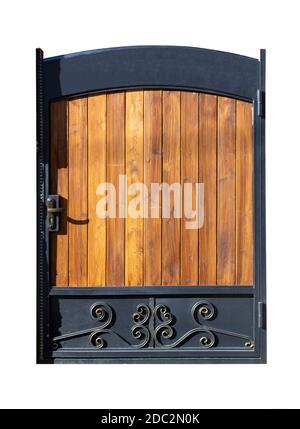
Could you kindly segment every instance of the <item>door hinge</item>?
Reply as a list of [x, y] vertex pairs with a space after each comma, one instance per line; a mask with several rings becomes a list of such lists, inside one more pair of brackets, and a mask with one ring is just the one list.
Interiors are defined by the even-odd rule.
[[265, 99], [264, 92], [258, 88], [256, 97], [257, 111], [257, 115], [260, 117], [264, 117], [265, 113]]
[[258, 302], [258, 327], [264, 329], [266, 329], [266, 304], [263, 302]]

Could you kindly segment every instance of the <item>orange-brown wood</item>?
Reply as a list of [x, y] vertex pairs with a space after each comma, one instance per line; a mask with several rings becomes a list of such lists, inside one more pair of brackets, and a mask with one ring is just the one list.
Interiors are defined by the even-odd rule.
[[[162, 131], [161, 127], [162, 123], [162, 91], [157, 90], [155, 91], [144, 91], [144, 182], [150, 191], [152, 183], [162, 183]], [[151, 197], [150, 192], [147, 199], [148, 203], [148, 218], [144, 218], [144, 281], [145, 285], [161, 285], [161, 195], [158, 201]], [[157, 218], [151, 217], [151, 211]]]
[[[163, 94], [163, 182], [170, 185], [174, 183], [181, 183], [180, 160], [180, 92], [176, 91], [165, 91]], [[170, 218], [162, 218], [162, 285], [178, 285], [180, 282], [180, 235], [181, 228], [180, 219], [174, 217], [174, 211], [175, 207], [174, 202], [173, 193], [171, 190], [170, 195]]]
[[125, 209], [119, 206], [119, 176], [125, 174], [125, 96], [124, 92], [107, 94], [107, 181], [113, 184], [117, 190], [116, 201], [116, 218], [107, 217], [107, 248], [106, 271], [106, 285], [117, 286], [124, 285], [125, 279], [125, 222], [124, 218], [118, 218], [119, 211]]
[[143, 183], [144, 150], [143, 145], [143, 105], [144, 101], [143, 96], [143, 91], [130, 91], [126, 93], [126, 170], [128, 190], [128, 214], [126, 220], [125, 249], [125, 284], [129, 286], [134, 285], [139, 286], [143, 284], [144, 278], [144, 207], [144, 194], [143, 190], [136, 187], [137, 183]]
[[199, 182], [204, 184], [204, 222], [202, 228], [199, 229], [199, 283], [203, 285], [211, 285], [216, 284], [217, 277], [216, 274], [217, 263], [216, 265], [217, 223], [216, 217], [217, 213], [217, 120], [217, 97], [212, 95], [204, 94], [199, 94]]
[[228, 285], [235, 284], [236, 280], [236, 248], [235, 243], [236, 239], [235, 234], [235, 165], [235, 100], [224, 97], [219, 97], [218, 100], [218, 184], [217, 229], [217, 283], [220, 285]]
[[[198, 94], [190, 92], [181, 92], [181, 172], [182, 192], [183, 202], [185, 202], [185, 212], [181, 222], [181, 284], [188, 285], [193, 285], [198, 284], [198, 247], [199, 229], [188, 229], [188, 222], [195, 220], [187, 210], [189, 201], [191, 204], [191, 211], [196, 209], [196, 183], [198, 183], [198, 124], [199, 120], [198, 115]], [[192, 183], [192, 201], [187, 199], [184, 190], [184, 183]]]
[[84, 98], [69, 101], [69, 189], [68, 212], [69, 236], [69, 282], [70, 286], [83, 286], [87, 285], [87, 229], [88, 221], [87, 198], [87, 99]]
[[51, 284], [59, 286], [67, 286], [69, 282], [68, 249], [68, 233], [67, 212], [68, 190], [68, 104], [66, 100], [52, 102], [51, 108], [51, 151], [50, 166], [51, 170], [50, 175], [50, 194], [58, 194], [60, 197], [60, 205], [64, 210], [60, 216], [60, 231], [57, 233], [51, 233], [51, 241], [50, 246]]
[[[50, 193], [60, 194], [60, 203], [67, 211], [60, 213], [60, 232], [50, 234], [50, 266], [51, 283], [58, 286], [189, 285], [252, 285], [254, 273], [253, 236], [253, 163], [252, 104], [224, 97], [182, 91], [141, 90], [95, 95], [78, 99], [55, 101], [51, 105]], [[199, 230], [187, 229], [186, 206], [182, 212], [177, 212], [174, 200], [174, 188], [164, 190], [156, 200], [151, 193], [151, 183], [168, 185], [200, 182], [204, 184], [204, 223]], [[116, 190], [116, 217], [100, 218], [96, 209], [101, 198], [105, 197], [105, 190], [98, 191], [98, 185], [104, 182], [112, 183]], [[128, 187], [138, 182], [144, 182], [148, 190], [130, 189], [127, 201], [136, 211], [135, 218], [125, 216], [128, 205], [119, 201], [119, 178], [126, 174]], [[170, 199], [170, 219], [162, 210], [162, 201]], [[195, 210], [195, 187], [193, 187], [192, 209]], [[141, 191], [140, 205], [134, 204], [134, 198], [139, 197]]]
[[97, 191], [99, 184], [106, 181], [106, 94], [94, 96], [88, 98], [88, 217], [89, 221], [88, 226], [88, 286], [104, 286], [106, 283], [106, 219], [98, 216], [96, 212], [97, 204], [99, 200], [99, 195], [97, 195]]
[[253, 148], [252, 125], [252, 107], [250, 103], [238, 101], [236, 103], [236, 280], [237, 284], [245, 285], [249, 285], [253, 284], [253, 193]]

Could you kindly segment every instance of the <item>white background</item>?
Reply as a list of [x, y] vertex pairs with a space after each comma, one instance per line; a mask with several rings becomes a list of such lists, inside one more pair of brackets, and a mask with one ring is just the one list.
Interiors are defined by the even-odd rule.
[[[300, 308], [299, 195], [300, 173], [299, 13], [296, 1], [179, 1], [115, 1], [67, 0], [35, 1], [16, 1], [0, 2], [1, 81], [0, 110], [0, 173], [1, 177], [0, 210], [0, 331], [0, 385], [1, 393], [0, 406], [4, 408], [84, 407], [107, 408], [222, 407], [290, 408], [299, 406]], [[183, 45], [216, 49], [258, 57], [260, 48], [267, 48], [267, 265], [268, 287], [268, 365], [35, 365], [35, 90], [35, 47], [42, 47], [46, 57], [90, 49], [139, 44]]]

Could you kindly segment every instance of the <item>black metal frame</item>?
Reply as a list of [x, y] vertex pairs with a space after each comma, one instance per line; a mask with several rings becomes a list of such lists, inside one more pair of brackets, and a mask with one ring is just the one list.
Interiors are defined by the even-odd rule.
[[[266, 280], [265, 187], [265, 50], [261, 50], [260, 60], [228, 53], [197, 48], [166, 46], [138, 46], [134, 47], [104, 49], [44, 59], [42, 50], [37, 48], [36, 61], [37, 84], [37, 290], [37, 363], [44, 363], [207, 363], [266, 363]], [[235, 98], [254, 102], [254, 194], [255, 216], [254, 222], [255, 246], [255, 287], [235, 286], [215, 286], [137, 287], [49, 288], [49, 234], [46, 222], [46, 200], [49, 194], [48, 184], [49, 174], [49, 103], [56, 98], [69, 98], [86, 94], [124, 90], [134, 88], [155, 88], [191, 90], [229, 96]], [[252, 315], [252, 327], [255, 346], [248, 349], [223, 348], [212, 350], [208, 347], [199, 351], [191, 348], [166, 348], [152, 350], [140, 348], [103, 350], [56, 350], [51, 345], [51, 318], [57, 317], [57, 307], [66, 300], [75, 300], [79, 298], [93, 309], [95, 304], [100, 304], [99, 313], [104, 321], [110, 310], [109, 301], [118, 304], [118, 300], [143, 300], [142, 305], [152, 310], [148, 322], [152, 341], [158, 341], [154, 334], [156, 319], [173, 311], [159, 301], [173, 302], [176, 297], [185, 302], [195, 305], [202, 301], [202, 306], [197, 314], [201, 318], [218, 307], [228, 312], [228, 297], [246, 299]], [[102, 340], [99, 333], [114, 333], [106, 323], [96, 329], [100, 346]], [[165, 334], [171, 333], [165, 326], [171, 324], [171, 319], [163, 319]], [[166, 307], [163, 314], [157, 313], [159, 307]]]

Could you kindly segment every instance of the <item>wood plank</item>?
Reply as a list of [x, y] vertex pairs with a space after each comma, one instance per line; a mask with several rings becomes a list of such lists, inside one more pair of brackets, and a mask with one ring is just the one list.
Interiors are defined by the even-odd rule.
[[[107, 181], [115, 186], [117, 193], [116, 203], [117, 217], [119, 213], [119, 175], [125, 175], [125, 143], [124, 139], [125, 115], [125, 99], [124, 92], [107, 94]], [[125, 255], [124, 251], [125, 227], [125, 223], [123, 218], [116, 217], [116, 218], [109, 217], [107, 220], [107, 252], [106, 275], [106, 282], [108, 286], [119, 286], [124, 285], [125, 275]]]
[[[163, 182], [170, 185], [181, 182], [180, 165], [180, 91], [164, 91], [163, 94]], [[171, 195], [170, 203], [171, 211], [171, 217], [162, 219], [162, 285], [178, 285], [180, 282], [180, 238], [181, 224], [180, 219], [174, 217], [174, 200]]]
[[[181, 173], [183, 202], [185, 202], [181, 228], [181, 285], [198, 285], [198, 247], [199, 229], [187, 229], [187, 222], [193, 220], [190, 213], [186, 212], [187, 208], [185, 198], [184, 184], [189, 183], [193, 184], [192, 189], [193, 194], [191, 210], [196, 210], [196, 183], [198, 183], [198, 93], [186, 92], [181, 92]], [[186, 214], [190, 218], [186, 219]]]
[[216, 284], [217, 278], [216, 274], [217, 262], [217, 234], [216, 230], [217, 222], [217, 150], [217, 96], [206, 94], [199, 94], [199, 181], [204, 184], [204, 222], [202, 227], [199, 231], [199, 284], [204, 285], [211, 285]]
[[97, 216], [96, 211], [97, 202], [102, 197], [96, 194], [98, 185], [106, 181], [106, 94], [94, 96], [88, 98], [88, 216], [89, 220], [88, 227], [88, 286], [104, 286], [106, 282], [106, 220]]
[[235, 232], [235, 158], [235, 100], [224, 97], [218, 97], [218, 184], [217, 231], [217, 283], [220, 285], [236, 284], [236, 269], [235, 264], [236, 252], [235, 243], [236, 239]]
[[88, 222], [87, 199], [87, 98], [81, 98], [69, 101], [69, 208], [68, 212], [69, 232], [69, 282], [70, 286], [83, 286], [87, 285], [87, 226]]
[[[130, 286], [134, 285], [139, 286], [143, 284], [144, 276], [143, 277], [144, 267], [144, 241], [143, 226], [144, 222], [143, 215], [143, 208], [144, 192], [132, 188], [137, 183], [143, 183], [143, 166], [144, 162], [143, 151], [143, 91], [130, 91], [126, 93], [126, 168], [127, 182], [129, 193], [127, 197], [128, 205], [128, 209], [126, 221], [125, 244], [125, 285]], [[138, 197], [138, 194], [143, 201], [138, 205], [137, 203], [134, 216], [139, 216], [133, 218], [130, 212], [131, 206]]]
[[247, 102], [237, 101], [236, 110], [236, 278], [237, 284], [246, 285], [252, 285], [253, 283], [253, 224], [253, 149], [252, 126], [252, 104]]
[[[161, 128], [162, 122], [162, 91], [158, 90], [152, 91], [144, 91], [144, 182], [150, 191], [151, 183], [162, 183], [162, 132]], [[144, 285], [161, 285], [161, 196], [158, 203], [159, 205], [159, 218], [151, 218], [151, 208], [156, 209], [154, 206], [156, 204], [149, 191], [148, 198], [148, 209], [149, 217], [144, 220]]]
[[50, 194], [58, 194], [60, 197], [60, 206], [65, 209], [60, 215], [60, 232], [50, 234], [50, 262], [51, 284], [55, 286], [67, 286], [69, 278], [68, 273], [68, 235], [67, 212], [68, 190], [68, 104], [66, 100], [56, 101], [51, 104], [51, 128], [50, 169]]

